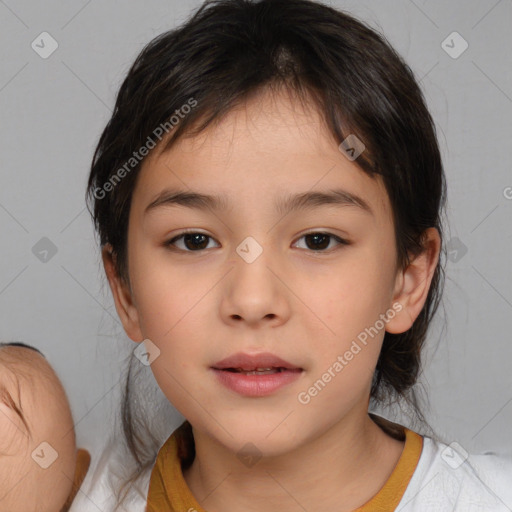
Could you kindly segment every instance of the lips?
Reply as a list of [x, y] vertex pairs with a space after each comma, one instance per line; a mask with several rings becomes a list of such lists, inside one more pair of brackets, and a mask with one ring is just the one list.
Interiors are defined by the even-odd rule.
[[254, 372], [265, 373], [288, 370], [291, 371], [300, 371], [303, 369], [271, 353], [263, 353], [252, 355], [245, 353], [236, 353], [216, 363], [212, 367], [213, 369], [230, 371], [235, 372]]
[[304, 369], [297, 366], [273, 354], [263, 353], [252, 355], [244, 353], [237, 353], [216, 363], [211, 369], [218, 381], [229, 389], [244, 397], [266, 397], [278, 392], [282, 388], [290, 386], [304, 375]]

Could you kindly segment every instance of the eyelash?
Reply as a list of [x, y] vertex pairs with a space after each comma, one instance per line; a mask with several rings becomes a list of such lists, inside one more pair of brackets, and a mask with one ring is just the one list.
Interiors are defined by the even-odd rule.
[[[201, 252], [206, 249], [199, 249], [194, 251], [186, 249], [182, 249], [176, 248], [173, 244], [177, 241], [181, 239], [188, 234], [195, 234], [202, 235], [209, 239], [213, 239], [213, 237], [197, 231], [189, 230], [191, 231], [184, 231], [163, 244], [172, 250], [177, 251], [194, 253], [192, 252]], [[328, 232], [318, 231], [304, 233], [298, 240], [307, 236], [314, 235], [324, 235], [331, 238], [336, 240], [340, 246], [350, 245], [350, 242], [337, 236], [333, 234]], [[331, 252], [337, 248], [332, 249], [315, 250], [309, 249], [305, 249], [312, 252], [317, 253], [327, 253]]]

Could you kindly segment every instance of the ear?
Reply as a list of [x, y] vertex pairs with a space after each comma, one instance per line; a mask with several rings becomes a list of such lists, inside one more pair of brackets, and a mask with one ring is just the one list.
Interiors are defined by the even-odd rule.
[[388, 321], [386, 325], [386, 331], [391, 333], [398, 334], [406, 331], [411, 327], [421, 311], [427, 298], [431, 283], [439, 258], [441, 242], [437, 228], [427, 228], [423, 235], [423, 240], [424, 250], [408, 266], [405, 270], [400, 270], [396, 277], [394, 294], [392, 304], [399, 303], [402, 309], [396, 314], [394, 318]]
[[138, 312], [132, 298], [132, 293], [128, 284], [121, 278], [117, 272], [115, 262], [115, 255], [110, 244], [106, 244], [102, 250], [102, 257], [103, 263], [115, 304], [116, 309], [125, 331], [129, 338], [136, 342], [143, 341], [144, 337], [140, 328]]

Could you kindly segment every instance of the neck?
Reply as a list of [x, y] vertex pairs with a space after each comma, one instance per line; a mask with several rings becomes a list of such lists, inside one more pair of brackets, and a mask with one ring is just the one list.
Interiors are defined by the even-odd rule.
[[229, 512], [243, 510], [250, 512], [278, 512], [295, 511], [299, 505], [306, 510], [317, 510], [323, 507], [342, 512], [349, 512], [359, 507], [372, 498], [386, 482], [402, 453], [404, 442], [394, 439], [373, 422], [368, 413], [353, 419], [344, 418], [321, 435], [289, 452], [275, 457], [264, 457], [250, 467], [245, 467], [232, 452], [203, 433], [193, 429], [196, 454], [192, 465], [183, 472], [186, 483], [199, 503], [210, 512]]

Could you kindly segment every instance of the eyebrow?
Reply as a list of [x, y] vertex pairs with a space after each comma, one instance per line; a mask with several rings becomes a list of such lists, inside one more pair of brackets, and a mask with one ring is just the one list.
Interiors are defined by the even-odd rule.
[[[301, 193], [279, 197], [276, 203], [276, 212], [281, 215], [300, 210], [307, 210], [327, 205], [332, 205], [340, 207], [354, 207], [373, 216], [374, 212], [366, 200], [355, 194], [343, 189], [335, 189], [331, 190]], [[203, 210], [214, 210], [219, 211], [228, 209], [230, 203], [226, 195], [210, 195], [197, 192], [174, 189], [164, 189], [145, 209], [144, 214], [161, 207], [181, 206]]]

